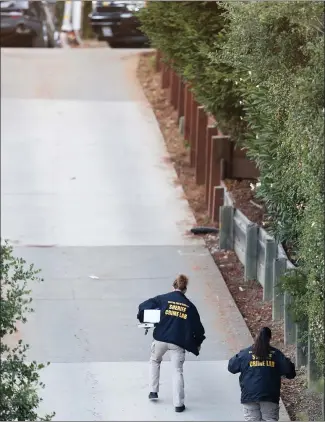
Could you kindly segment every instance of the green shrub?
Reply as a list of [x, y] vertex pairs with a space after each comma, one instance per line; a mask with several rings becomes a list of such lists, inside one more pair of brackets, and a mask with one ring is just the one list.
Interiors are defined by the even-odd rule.
[[1, 283], [0, 316], [0, 370], [1, 374], [0, 381], [0, 421], [22, 421], [51, 420], [55, 413], [41, 417], [37, 413], [38, 407], [42, 399], [39, 396], [39, 389], [44, 388], [44, 384], [40, 381], [39, 371], [45, 366], [36, 362], [26, 363], [26, 353], [29, 347], [20, 340], [16, 344], [10, 345], [7, 338], [17, 331], [16, 322], [26, 323], [26, 313], [33, 311], [30, 307], [31, 299], [28, 283], [41, 281], [37, 275], [39, 271], [34, 269], [33, 264], [27, 267], [24, 260], [13, 256], [12, 248], [7, 243], [1, 244], [0, 259]]
[[247, 148], [249, 157], [255, 161], [260, 171], [260, 187], [257, 194], [264, 200], [272, 224], [270, 228], [277, 239], [285, 244], [290, 253], [290, 257], [299, 268], [299, 275], [292, 274], [285, 279], [284, 285], [294, 298], [294, 309], [297, 319], [309, 319], [312, 335], [317, 347], [317, 359], [320, 364], [324, 363], [324, 143], [324, 42], [323, 3], [317, 2], [149, 2], [148, 7], [140, 13], [143, 28], [153, 43], [191, 85], [197, 100], [213, 114], [222, 130], [231, 134], [236, 141]]
[[227, 39], [221, 55], [211, 56], [211, 61], [217, 65], [219, 60], [234, 68], [244, 108], [243, 118], [247, 123], [247, 131], [243, 140], [250, 157], [256, 161], [261, 173], [259, 194], [264, 200], [271, 218], [273, 234], [290, 247], [306, 283], [305, 289], [300, 289], [297, 278], [288, 277], [285, 285], [296, 298], [295, 311], [298, 318], [309, 318], [313, 337], [317, 342], [317, 357], [320, 364], [324, 362], [324, 167], [324, 37], [322, 19], [323, 4], [298, 2], [254, 3], [228, 2], [225, 6], [230, 24], [227, 29]]
[[216, 67], [208, 57], [211, 52], [219, 51], [224, 41], [224, 35], [223, 31], [227, 21], [224, 15], [224, 8], [219, 2], [148, 2], [148, 7], [140, 10], [139, 17], [144, 31], [149, 37], [153, 45], [164, 53], [165, 57], [185, 80], [191, 84], [193, 92], [197, 101], [205, 106], [206, 110], [214, 115], [222, 131], [238, 136], [242, 129], [242, 122], [240, 118], [242, 108], [238, 100], [238, 95], [231, 76], [232, 68], [221, 63]]

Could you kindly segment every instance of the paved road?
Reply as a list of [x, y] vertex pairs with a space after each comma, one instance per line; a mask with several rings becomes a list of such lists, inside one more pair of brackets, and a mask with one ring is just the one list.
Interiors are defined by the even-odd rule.
[[[15, 252], [41, 269], [45, 283], [32, 286], [35, 312], [18, 334], [32, 345], [28, 358], [53, 363], [42, 373], [45, 384], [43, 410], [56, 410], [56, 420], [148, 420], [229, 420], [242, 420], [237, 377], [227, 374], [226, 360], [236, 351], [250, 342], [249, 333], [217, 269], [202, 242], [187, 236], [186, 232], [194, 223], [194, 218], [180, 188], [175, 185], [176, 174], [166, 158], [167, 154], [158, 126], [136, 80], [135, 71], [138, 58], [136, 50], [83, 49], [79, 50], [15, 50], [1, 50], [2, 69], [1, 146], [2, 167], [1, 218], [2, 237], [7, 238], [15, 245]], [[150, 296], [168, 291], [175, 276], [181, 271], [190, 276], [189, 296], [197, 305], [208, 334], [199, 359], [189, 355], [185, 367], [187, 403], [188, 410], [181, 415], [175, 414], [172, 404], [169, 362], [167, 358], [162, 373], [160, 403], [148, 403], [147, 379], [150, 338], [137, 328], [136, 314], [138, 303]]]

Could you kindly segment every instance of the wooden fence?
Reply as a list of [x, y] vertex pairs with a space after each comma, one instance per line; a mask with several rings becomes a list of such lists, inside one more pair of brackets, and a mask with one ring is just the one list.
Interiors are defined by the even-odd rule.
[[286, 293], [281, 293], [278, 287], [279, 282], [284, 272], [295, 268], [289, 260], [282, 247], [272, 237], [256, 224], [247, 219], [241, 212], [234, 207], [234, 203], [223, 182], [224, 179], [255, 179], [259, 177], [259, 172], [254, 163], [247, 158], [244, 150], [236, 148], [235, 142], [228, 136], [221, 133], [214, 118], [205, 111], [203, 106], [198, 103], [191, 92], [190, 88], [173, 69], [163, 62], [161, 54], [158, 50], [156, 57], [156, 71], [161, 73], [161, 88], [168, 89], [169, 101], [177, 112], [181, 130], [190, 149], [190, 165], [195, 168], [195, 176], [197, 185], [205, 185], [205, 199], [208, 207], [209, 215], [213, 222], [218, 223], [220, 228], [220, 245], [222, 249], [234, 250], [245, 269], [245, 280], [256, 280], [263, 286], [263, 300], [272, 302], [272, 316], [275, 321], [284, 321], [284, 340], [286, 345], [295, 345], [296, 353], [296, 364], [298, 368], [303, 366], [307, 367], [309, 385], [313, 384], [319, 376], [314, 357], [314, 352], [308, 333], [308, 323], [295, 324], [291, 316], [289, 306], [292, 298]]
[[170, 103], [177, 112], [184, 137], [190, 148], [190, 165], [195, 168], [195, 178], [197, 185], [205, 185], [205, 200], [208, 208], [209, 216], [214, 223], [219, 223], [219, 211], [224, 201], [223, 188], [220, 183], [225, 179], [255, 179], [259, 176], [259, 172], [254, 163], [247, 158], [245, 150], [236, 147], [235, 142], [228, 136], [221, 132], [213, 116], [207, 113], [202, 105], [197, 102], [188, 84], [184, 83], [182, 79], [172, 68], [162, 61], [161, 53], [159, 51], [156, 56], [156, 69], [161, 75], [161, 87], [168, 90], [169, 99]]

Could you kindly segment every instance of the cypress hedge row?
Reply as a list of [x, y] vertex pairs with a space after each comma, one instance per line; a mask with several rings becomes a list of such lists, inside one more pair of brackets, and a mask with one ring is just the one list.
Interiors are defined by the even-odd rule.
[[283, 286], [294, 298], [293, 311], [297, 321], [309, 319], [311, 333], [320, 365], [324, 364], [324, 149], [324, 25], [323, 4], [319, 2], [163, 2], [149, 1], [146, 8], [140, 11], [139, 16], [144, 31], [149, 37], [153, 46], [162, 51], [165, 57], [182, 77], [191, 84], [196, 99], [214, 115], [222, 131], [229, 134], [241, 145], [245, 146], [251, 159], [256, 162], [261, 174], [257, 195], [264, 200], [271, 223], [272, 234], [287, 247], [290, 253], [290, 258], [299, 269], [294, 275], [284, 277]]

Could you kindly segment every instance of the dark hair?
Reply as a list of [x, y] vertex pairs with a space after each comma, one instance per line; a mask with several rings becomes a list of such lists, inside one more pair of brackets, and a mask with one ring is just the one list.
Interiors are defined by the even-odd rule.
[[184, 291], [187, 289], [188, 281], [188, 277], [184, 275], [180, 274], [173, 283], [173, 284], [174, 289], [181, 290], [179, 291]]
[[252, 352], [256, 355], [257, 358], [262, 359], [266, 359], [268, 355], [270, 352], [270, 342], [272, 335], [270, 328], [266, 327], [263, 327], [260, 331], [256, 338], [252, 348]]

